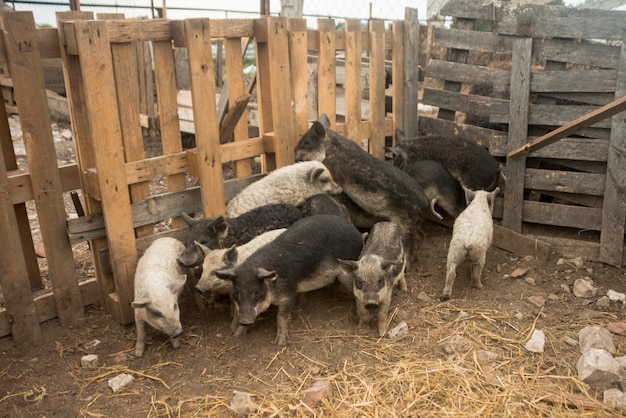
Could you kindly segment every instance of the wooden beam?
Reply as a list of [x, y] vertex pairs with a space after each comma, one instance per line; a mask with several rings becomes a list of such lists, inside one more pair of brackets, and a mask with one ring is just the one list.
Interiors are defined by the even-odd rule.
[[588, 127], [600, 121], [613, 116], [616, 114], [626, 110], [626, 95], [592, 112], [554, 130], [538, 138], [531, 142], [521, 146], [508, 153], [507, 157], [512, 158], [526, 156], [532, 152], [542, 148], [570, 135], [580, 130]]

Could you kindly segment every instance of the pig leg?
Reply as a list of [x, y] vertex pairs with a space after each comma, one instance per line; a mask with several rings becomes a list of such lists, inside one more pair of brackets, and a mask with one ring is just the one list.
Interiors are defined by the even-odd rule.
[[448, 262], [446, 279], [444, 288], [443, 293], [440, 299], [441, 301], [445, 301], [450, 299], [453, 286], [454, 282], [456, 278], [456, 272], [457, 264], [453, 260]]
[[145, 322], [143, 319], [136, 316], [135, 318], [136, 330], [136, 338], [135, 357], [142, 357], [144, 353], [145, 349], [146, 331], [145, 326]]
[[400, 289], [401, 290], [407, 293], [408, 289], [406, 281], [405, 273], [406, 261], [405, 263], [402, 267], [402, 270], [398, 277], [397, 283], [396, 283]]
[[361, 326], [365, 324], [368, 324], [371, 320], [371, 316], [370, 311], [366, 308], [364, 303], [363, 303], [362, 299], [357, 298], [356, 302], [357, 306], [357, 312], [359, 319], [359, 324], [357, 325]]
[[483, 286], [481, 282], [481, 277], [485, 262], [486, 254], [483, 253], [476, 258], [472, 263], [472, 287], [480, 290]]
[[289, 338], [288, 329], [288, 324], [293, 306], [296, 300], [295, 294], [293, 297], [286, 301], [287, 302], [278, 306], [277, 321], [277, 334], [274, 343], [278, 345], [285, 345]]
[[392, 287], [387, 287], [387, 290], [384, 295], [381, 299], [381, 302], [378, 308], [377, 317], [377, 321], [378, 333], [379, 337], [383, 337], [386, 333], [388, 320], [388, 313], [392, 298]]

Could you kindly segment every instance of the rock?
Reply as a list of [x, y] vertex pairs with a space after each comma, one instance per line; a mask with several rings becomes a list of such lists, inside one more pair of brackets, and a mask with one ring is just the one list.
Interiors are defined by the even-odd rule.
[[583, 279], [578, 279], [574, 282], [573, 291], [574, 295], [580, 298], [591, 298], [597, 294], [597, 290], [592, 281], [588, 277]]
[[402, 338], [408, 334], [408, 326], [406, 322], [402, 321], [395, 327], [387, 332], [388, 339], [389, 338], [394, 339], [398, 339]]
[[565, 259], [563, 258], [559, 258], [556, 263], [557, 266], [561, 266], [565, 264]]
[[67, 141], [73, 140], [72, 139], [72, 134], [71, 130], [67, 129], [63, 130], [60, 135], [62, 136], [61, 137]]
[[571, 291], [570, 287], [566, 284], [562, 283], [561, 285], [560, 283], [560, 287], [564, 292], [568, 293], [571, 293]]
[[303, 391], [303, 395], [302, 400], [305, 404], [309, 406], [313, 406], [318, 403], [323, 399], [329, 400], [333, 398], [332, 388], [330, 382], [326, 380], [319, 380], [314, 383], [311, 387]]
[[523, 280], [527, 283], [533, 286], [537, 285], [536, 284], [536, 282], [534, 278], [530, 277], [527, 277]]
[[626, 393], [625, 393], [618, 389], [615, 388], [604, 391], [603, 396], [603, 403], [610, 407], [617, 408], [621, 408], [626, 407]]
[[230, 407], [237, 413], [235, 414], [247, 415], [256, 411], [256, 407], [252, 399], [252, 397], [249, 393], [243, 392], [235, 391], [235, 394], [231, 400]]
[[609, 299], [611, 301], [620, 301], [624, 304], [626, 304], [626, 295], [623, 293], [617, 292], [612, 290], [608, 290], [606, 295]]
[[446, 340], [442, 346], [443, 349], [446, 353], [451, 354], [458, 352], [465, 352], [469, 351], [472, 347], [470, 342], [462, 336], [456, 334], [451, 336], [448, 340]]
[[611, 386], [620, 380], [620, 365], [607, 351], [602, 349], [592, 348], [582, 354], [577, 363], [578, 375], [579, 379], [591, 386], [598, 388]]
[[606, 296], [604, 296], [602, 297], [596, 301], [596, 307], [603, 308], [608, 308], [610, 305], [610, 301], [608, 297]]
[[607, 324], [607, 329], [611, 332], [619, 335], [626, 336], [626, 322], [620, 322], [622, 321], [618, 322], [611, 322]]
[[540, 296], [529, 296], [527, 299], [528, 301], [537, 307], [540, 308], [544, 306], [546, 301], [544, 297]]
[[129, 374], [122, 373], [108, 380], [108, 385], [115, 394], [122, 389], [130, 386], [134, 380], [133, 376]]
[[485, 350], [481, 350], [476, 352], [476, 358], [478, 362], [482, 365], [486, 364], [490, 364], [496, 361], [498, 357], [498, 354], [494, 352]]
[[577, 268], [581, 268], [584, 264], [584, 263], [581, 257], [576, 257], [569, 260], [568, 261], [569, 263], [573, 265]]
[[511, 274], [511, 277], [515, 278], [520, 277], [526, 274], [530, 269], [529, 267], [526, 267], [522, 268], [518, 268], [514, 270]]
[[518, 313], [514, 314], [514, 317], [519, 320], [523, 320], [524, 318], [524, 314], [520, 312], [516, 312]]
[[539, 330], [535, 330], [527, 343], [524, 346], [528, 351], [536, 353], [540, 353], [544, 351], [545, 341], [545, 335], [543, 331]]
[[85, 344], [85, 349], [88, 350], [92, 350], [96, 348], [97, 346], [101, 344], [101, 341], [97, 339], [95, 339], [90, 342]]
[[99, 359], [98, 355], [93, 354], [89, 354], [82, 357], [81, 358], [81, 366], [84, 368], [97, 368], [99, 365]]
[[422, 291], [417, 295], [417, 300], [420, 301], [429, 303], [433, 301], [433, 300], [426, 292]]
[[557, 295], [553, 293], [549, 293], [551, 294], [548, 294], [548, 298], [547, 299], [551, 301], [556, 301], [560, 300], [560, 297]]
[[612, 334], [605, 328], [598, 326], [587, 326], [580, 330], [579, 335], [579, 345], [581, 352], [585, 352], [591, 349], [603, 349], [611, 353], [615, 352], [616, 348], [614, 343]]
[[566, 337], [564, 340], [566, 343], [567, 344], [571, 346], [576, 346], [577, 348], [579, 344], [578, 340], [575, 339], [570, 337]]

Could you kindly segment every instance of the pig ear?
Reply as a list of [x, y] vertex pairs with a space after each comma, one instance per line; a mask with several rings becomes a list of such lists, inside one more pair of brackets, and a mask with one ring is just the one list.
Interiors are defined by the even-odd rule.
[[233, 281], [236, 277], [235, 272], [235, 270], [231, 268], [232, 269], [228, 269], [216, 270], [212, 272], [220, 279]]
[[312, 125], [310, 129], [310, 131], [315, 139], [322, 139], [325, 137], [326, 133], [326, 129], [322, 124], [317, 121], [315, 121]]
[[349, 274], [356, 272], [358, 269], [358, 264], [356, 261], [350, 260], [337, 259], [337, 260], [345, 272]]
[[312, 183], [316, 180], [324, 173], [325, 169], [321, 168], [316, 168], [312, 170], [311, 170], [309, 174], [309, 182]]
[[323, 114], [319, 116], [318, 121], [323, 127], [328, 129], [331, 125], [330, 121], [328, 117], [324, 112]]
[[176, 280], [170, 285], [170, 289], [172, 292], [176, 292], [179, 290], [186, 284], [187, 276], [186, 274], [182, 274], [184, 275], [179, 275]]
[[131, 306], [134, 308], [142, 308], [146, 306], [149, 302], [149, 299], [145, 298], [137, 300], [131, 302]]
[[275, 270], [269, 271], [263, 268], [257, 268], [256, 273], [256, 275], [257, 279], [262, 280], [275, 280], [277, 277], [277, 273]]
[[236, 245], [234, 245], [226, 251], [223, 256], [223, 261], [226, 265], [233, 266], [237, 263], [238, 256], [238, 252], [236, 248]]
[[381, 262], [381, 267], [384, 271], [388, 273], [393, 269], [396, 267], [401, 267], [403, 263], [401, 261], [395, 260], [385, 260]]
[[462, 186], [465, 196], [466, 204], [470, 205], [469, 204], [471, 203], [475, 196], [475, 192], [470, 189], [469, 189], [464, 186]]
[[200, 251], [206, 256], [212, 250], [207, 247], [196, 241], [194, 241], [194, 244], [196, 248]]
[[186, 224], [190, 227], [196, 224], [198, 221], [193, 218], [185, 212], [183, 210], [180, 214], [180, 217], [184, 220]]
[[221, 239], [225, 237], [227, 237], [226, 236], [228, 232], [228, 225], [225, 220], [223, 216], [219, 216], [209, 225], [209, 229], [214, 232], [217, 237]]

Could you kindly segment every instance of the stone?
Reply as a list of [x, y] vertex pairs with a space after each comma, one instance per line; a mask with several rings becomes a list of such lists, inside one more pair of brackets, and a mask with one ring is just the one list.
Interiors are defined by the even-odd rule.
[[537, 285], [536, 284], [536, 282], [534, 278], [532, 277], [528, 277], [524, 278], [524, 281], [529, 284], [533, 286]]
[[608, 290], [606, 295], [609, 299], [611, 301], [620, 301], [624, 304], [626, 304], [626, 295], [623, 293], [617, 292], [612, 290]]
[[570, 337], [565, 337], [564, 341], [569, 345], [572, 346], [578, 347], [579, 343], [578, 344], [578, 340], [575, 339]]
[[560, 283], [560, 287], [564, 292], [568, 293], [571, 293], [571, 291], [570, 287], [566, 284], [562, 283], [561, 285]]
[[515, 278], [520, 277], [526, 274], [530, 269], [529, 267], [525, 267], [523, 268], [518, 268], [511, 273], [511, 277]]
[[626, 407], [626, 394], [618, 389], [615, 388], [604, 391], [603, 396], [603, 403], [608, 406], [614, 408], [621, 408]]
[[620, 322], [611, 322], [607, 324], [607, 329], [611, 332], [619, 335], [626, 336], [626, 322], [618, 321]]
[[581, 257], [576, 257], [569, 260], [568, 261], [569, 263], [573, 265], [577, 268], [581, 268], [584, 264], [584, 263]]
[[595, 388], [609, 387], [620, 380], [620, 365], [607, 351], [603, 349], [592, 348], [582, 354], [577, 363], [578, 376], [580, 380]]
[[84, 368], [97, 368], [99, 365], [99, 359], [98, 355], [93, 354], [89, 354], [82, 357], [81, 358], [81, 366]]
[[133, 383], [134, 379], [133, 375], [122, 373], [108, 380], [108, 385], [112, 390], [115, 393], [123, 389], [129, 387]]
[[608, 308], [610, 305], [610, 301], [608, 297], [606, 296], [604, 296], [602, 297], [596, 301], [596, 307], [601, 308]]
[[544, 351], [545, 341], [545, 334], [543, 331], [534, 329], [532, 336], [524, 346], [528, 351], [536, 353], [541, 353]]
[[387, 332], [388, 339], [389, 338], [394, 339], [398, 339], [402, 338], [407, 335], [409, 330], [407, 324], [403, 321], [398, 324], [398, 325]]
[[581, 352], [585, 352], [591, 349], [603, 349], [613, 354], [616, 350], [612, 334], [608, 329], [598, 326], [587, 326], [580, 330], [579, 335], [579, 345]]
[[60, 135], [62, 136], [61, 137], [67, 141], [71, 140], [72, 138], [72, 134], [71, 130], [67, 129], [63, 130]]
[[255, 412], [257, 408], [256, 407], [252, 399], [252, 397], [249, 393], [243, 392], [235, 391], [235, 394], [231, 400], [230, 407], [237, 413], [235, 414], [247, 415]]
[[458, 352], [465, 352], [469, 351], [472, 347], [470, 342], [462, 336], [455, 334], [445, 341], [442, 347], [446, 353], [451, 354]]
[[478, 362], [482, 365], [486, 364], [490, 364], [496, 361], [498, 357], [498, 354], [494, 352], [485, 350], [481, 350], [476, 352], [476, 358]]
[[429, 303], [433, 301], [433, 300], [426, 292], [422, 291], [417, 295], [417, 300], [420, 301]]
[[303, 391], [302, 401], [309, 406], [313, 406], [319, 403], [323, 399], [331, 400], [333, 396], [331, 385], [329, 381], [325, 380], [318, 380], [309, 388]]
[[526, 299], [535, 306], [539, 308], [543, 307], [544, 306], [546, 301], [544, 297], [540, 296], [530, 296]]
[[101, 341], [97, 339], [95, 339], [90, 342], [85, 344], [85, 349], [89, 350], [93, 350], [94, 349], [99, 345], [101, 344]]
[[577, 279], [574, 283], [573, 288], [573, 292], [576, 297], [583, 298], [592, 298], [597, 294], [597, 290], [592, 281], [588, 277], [583, 279]]

